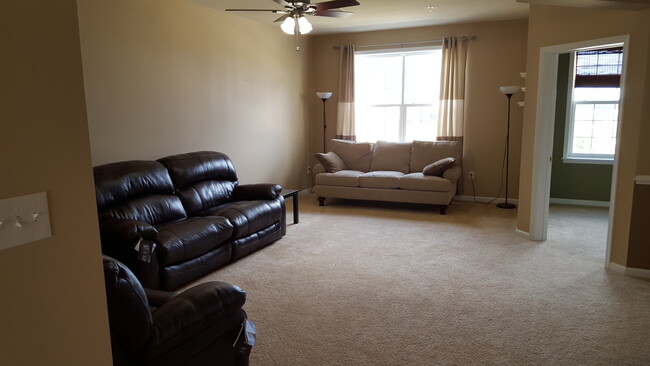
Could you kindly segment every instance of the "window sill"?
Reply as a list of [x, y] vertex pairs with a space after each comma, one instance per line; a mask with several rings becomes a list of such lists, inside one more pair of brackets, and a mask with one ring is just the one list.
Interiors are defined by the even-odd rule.
[[614, 159], [597, 158], [585, 158], [567, 157], [563, 157], [562, 159], [563, 163], [572, 164], [592, 164], [609, 165], [613, 165], [614, 161]]

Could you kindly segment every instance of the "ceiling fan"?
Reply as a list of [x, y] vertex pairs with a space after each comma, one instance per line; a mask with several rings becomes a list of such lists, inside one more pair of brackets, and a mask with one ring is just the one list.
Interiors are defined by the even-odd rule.
[[[285, 8], [281, 10], [267, 9], [226, 9], [227, 12], [239, 12], [243, 11], [252, 12], [270, 12], [282, 15], [273, 22], [283, 22], [281, 25], [282, 30], [287, 34], [296, 35], [296, 42], [298, 42], [298, 34], [305, 34], [310, 32], [313, 28], [311, 24], [306, 20], [305, 15], [332, 17], [342, 18], [354, 14], [351, 12], [340, 10], [341, 8], [359, 5], [361, 4], [355, 0], [332, 0], [314, 4], [311, 4], [309, 0], [298, 1], [282, 0], [272, 0]], [[295, 49], [299, 50], [298, 44]]]

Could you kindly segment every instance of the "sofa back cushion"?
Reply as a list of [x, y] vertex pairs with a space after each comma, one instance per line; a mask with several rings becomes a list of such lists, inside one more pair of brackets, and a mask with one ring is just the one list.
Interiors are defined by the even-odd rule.
[[231, 160], [227, 155], [219, 152], [205, 151], [200, 151], [170, 156], [157, 160], [167, 168], [177, 194], [180, 198], [185, 209], [189, 215], [196, 215], [231, 200], [233, 191], [238, 182], [236, 172]]
[[373, 153], [370, 167], [370, 171], [398, 171], [404, 173], [409, 173], [409, 165], [411, 157], [412, 143], [379, 141], [376, 145]]
[[410, 172], [422, 172], [425, 167], [430, 164], [439, 160], [449, 157], [456, 159], [454, 165], [461, 165], [462, 155], [462, 144], [458, 141], [412, 141], [412, 151], [410, 165]]
[[369, 143], [361, 143], [344, 140], [334, 139], [330, 141], [330, 149], [343, 160], [347, 169], [368, 172], [370, 168], [371, 159], [372, 159], [373, 144]]
[[94, 175], [97, 206], [100, 220], [117, 219], [129, 219], [142, 221], [155, 225], [165, 222], [185, 218], [186, 214], [180, 201], [174, 194], [173, 184], [167, 171], [163, 165], [155, 161], [146, 161], [138, 160], [112, 163], [94, 167]]

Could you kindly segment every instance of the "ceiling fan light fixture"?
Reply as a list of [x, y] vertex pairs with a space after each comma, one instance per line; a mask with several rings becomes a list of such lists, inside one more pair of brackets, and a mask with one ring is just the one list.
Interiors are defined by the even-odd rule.
[[281, 27], [282, 31], [286, 33], [286, 34], [293, 35], [295, 31], [294, 32], [295, 26], [295, 20], [291, 17], [287, 17], [281, 25]]
[[312, 31], [313, 27], [304, 16], [300, 16], [298, 20], [298, 26], [300, 34], [306, 34]]

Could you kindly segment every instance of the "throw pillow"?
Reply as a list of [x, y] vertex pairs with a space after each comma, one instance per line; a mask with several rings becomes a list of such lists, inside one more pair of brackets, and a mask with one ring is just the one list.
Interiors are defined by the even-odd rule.
[[344, 170], [347, 168], [345, 164], [341, 158], [337, 154], [333, 152], [326, 153], [319, 153], [315, 154], [316, 159], [321, 163], [328, 172], [334, 173], [338, 171]]
[[447, 168], [454, 164], [456, 160], [452, 157], [448, 157], [439, 160], [424, 167], [423, 172], [424, 175], [435, 176], [441, 176]]

